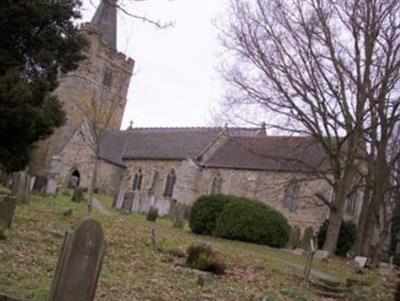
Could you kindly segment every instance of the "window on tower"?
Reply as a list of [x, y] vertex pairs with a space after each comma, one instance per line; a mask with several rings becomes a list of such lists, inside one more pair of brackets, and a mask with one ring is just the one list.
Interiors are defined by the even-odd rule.
[[112, 71], [110, 69], [106, 69], [103, 76], [103, 85], [106, 86], [110, 87], [112, 83]]

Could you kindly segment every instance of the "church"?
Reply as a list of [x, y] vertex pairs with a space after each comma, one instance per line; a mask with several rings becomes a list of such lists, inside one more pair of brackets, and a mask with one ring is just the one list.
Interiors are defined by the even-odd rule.
[[[333, 191], [323, 177], [328, 171], [328, 165], [322, 148], [309, 137], [269, 136], [263, 124], [256, 128], [219, 127], [167, 128], [136, 128], [131, 126], [124, 130], [120, 130], [130, 81], [135, 64], [134, 60], [119, 52], [116, 47], [117, 31], [117, 7], [107, 2], [101, 3], [91, 21], [80, 26], [90, 43], [86, 59], [77, 70], [60, 76], [60, 84], [55, 93], [63, 104], [67, 117], [66, 124], [60, 128], [51, 137], [37, 145], [30, 168], [30, 174], [45, 174], [54, 176], [61, 187], [76, 185], [87, 188], [90, 184], [94, 166], [98, 161], [97, 189], [115, 197], [115, 207], [132, 211], [145, 212], [152, 206], [157, 207], [162, 215], [166, 215], [173, 202], [182, 203], [190, 207], [200, 195], [222, 193], [255, 198], [281, 211], [291, 224], [303, 229], [310, 227], [316, 228], [328, 217], [328, 210], [315, 195], [322, 194], [329, 198]], [[348, 202], [346, 212], [348, 218], [356, 219], [360, 210], [359, 198], [356, 193]], [[94, 143], [95, 136], [89, 125], [95, 121], [98, 127], [105, 127], [98, 144]], [[99, 145], [97, 157], [93, 144]]]

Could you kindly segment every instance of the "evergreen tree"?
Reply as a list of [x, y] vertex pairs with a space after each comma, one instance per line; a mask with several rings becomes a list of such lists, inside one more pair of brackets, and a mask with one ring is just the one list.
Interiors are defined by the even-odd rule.
[[9, 172], [23, 169], [29, 161], [29, 155], [35, 142], [52, 134], [55, 129], [63, 124], [65, 117], [61, 104], [55, 96], [51, 94], [57, 87], [58, 83], [57, 79], [60, 72], [67, 72], [77, 68], [79, 62], [85, 58], [84, 51], [88, 43], [84, 36], [79, 31], [74, 21], [80, 17], [80, 11], [81, 1], [77, 0], [1, 0], [0, 5], [0, 149], [0, 168], [4, 169]]

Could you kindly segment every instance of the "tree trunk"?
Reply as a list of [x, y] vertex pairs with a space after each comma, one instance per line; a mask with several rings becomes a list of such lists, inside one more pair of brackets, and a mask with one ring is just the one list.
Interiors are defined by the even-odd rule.
[[330, 257], [336, 254], [335, 253], [339, 236], [341, 224], [342, 224], [344, 201], [346, 193], [345, 192], [344, 187], [339, 187], [335, 189], [335, 199], [333, 203], [334, 205], [330, 211], [329, 218], [329, 223], [327, 231], [326, 238], [324, 243], [323, 250], [328, 251]]
[[371, 190], [368, 183], [367, 183], [363, 198], [362, 207], [358, 223], [358, 233], [356, 245], [356, 255], [361, 256], [366, 256], [365, 252], [365, 242], [368, 241], [368, 224], [369, 220], [368, 216], [371, 199]]
[[96, 186], [97, 180], [98, 169], [99, 163], [98, 155], [96, 153], [95, 159], [93, 171], [92, 173], [92, 177], [89, 189], [88, 206], [88, 213], [89, 215], [92, 211], [92, 207], [94, 195], [94, 191]]

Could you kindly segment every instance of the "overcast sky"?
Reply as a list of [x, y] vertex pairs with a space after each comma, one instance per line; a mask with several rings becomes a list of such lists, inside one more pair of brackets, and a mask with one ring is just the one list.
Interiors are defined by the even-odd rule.
[[[220, 61], [219, 53], [221, 49], [217, 38], [218, 32], [213, 23], [214, 19], [222, 16], [226, 7], [226, 0], [150, 0], [136, 3], [131, 0], [119, 1], [132, 13], [144, 15], [149, 18], [165, 21], [175, 21], [175, 27], [164, 30], [160, 30], [149, 24], [135, 20], [119, 11], [118, 18], [118, 50], [125, 53], [136, 61], [135, 71], [131, 81], [122, 128], [127, 128], [131, 119], [135, 126], [205, 126], [212, 125], [210, 110], [221, 98], [223, 94], [223, 86], [216, 68]], [[89, 22], [100, 0], [83, 0], [83, 20]]]

